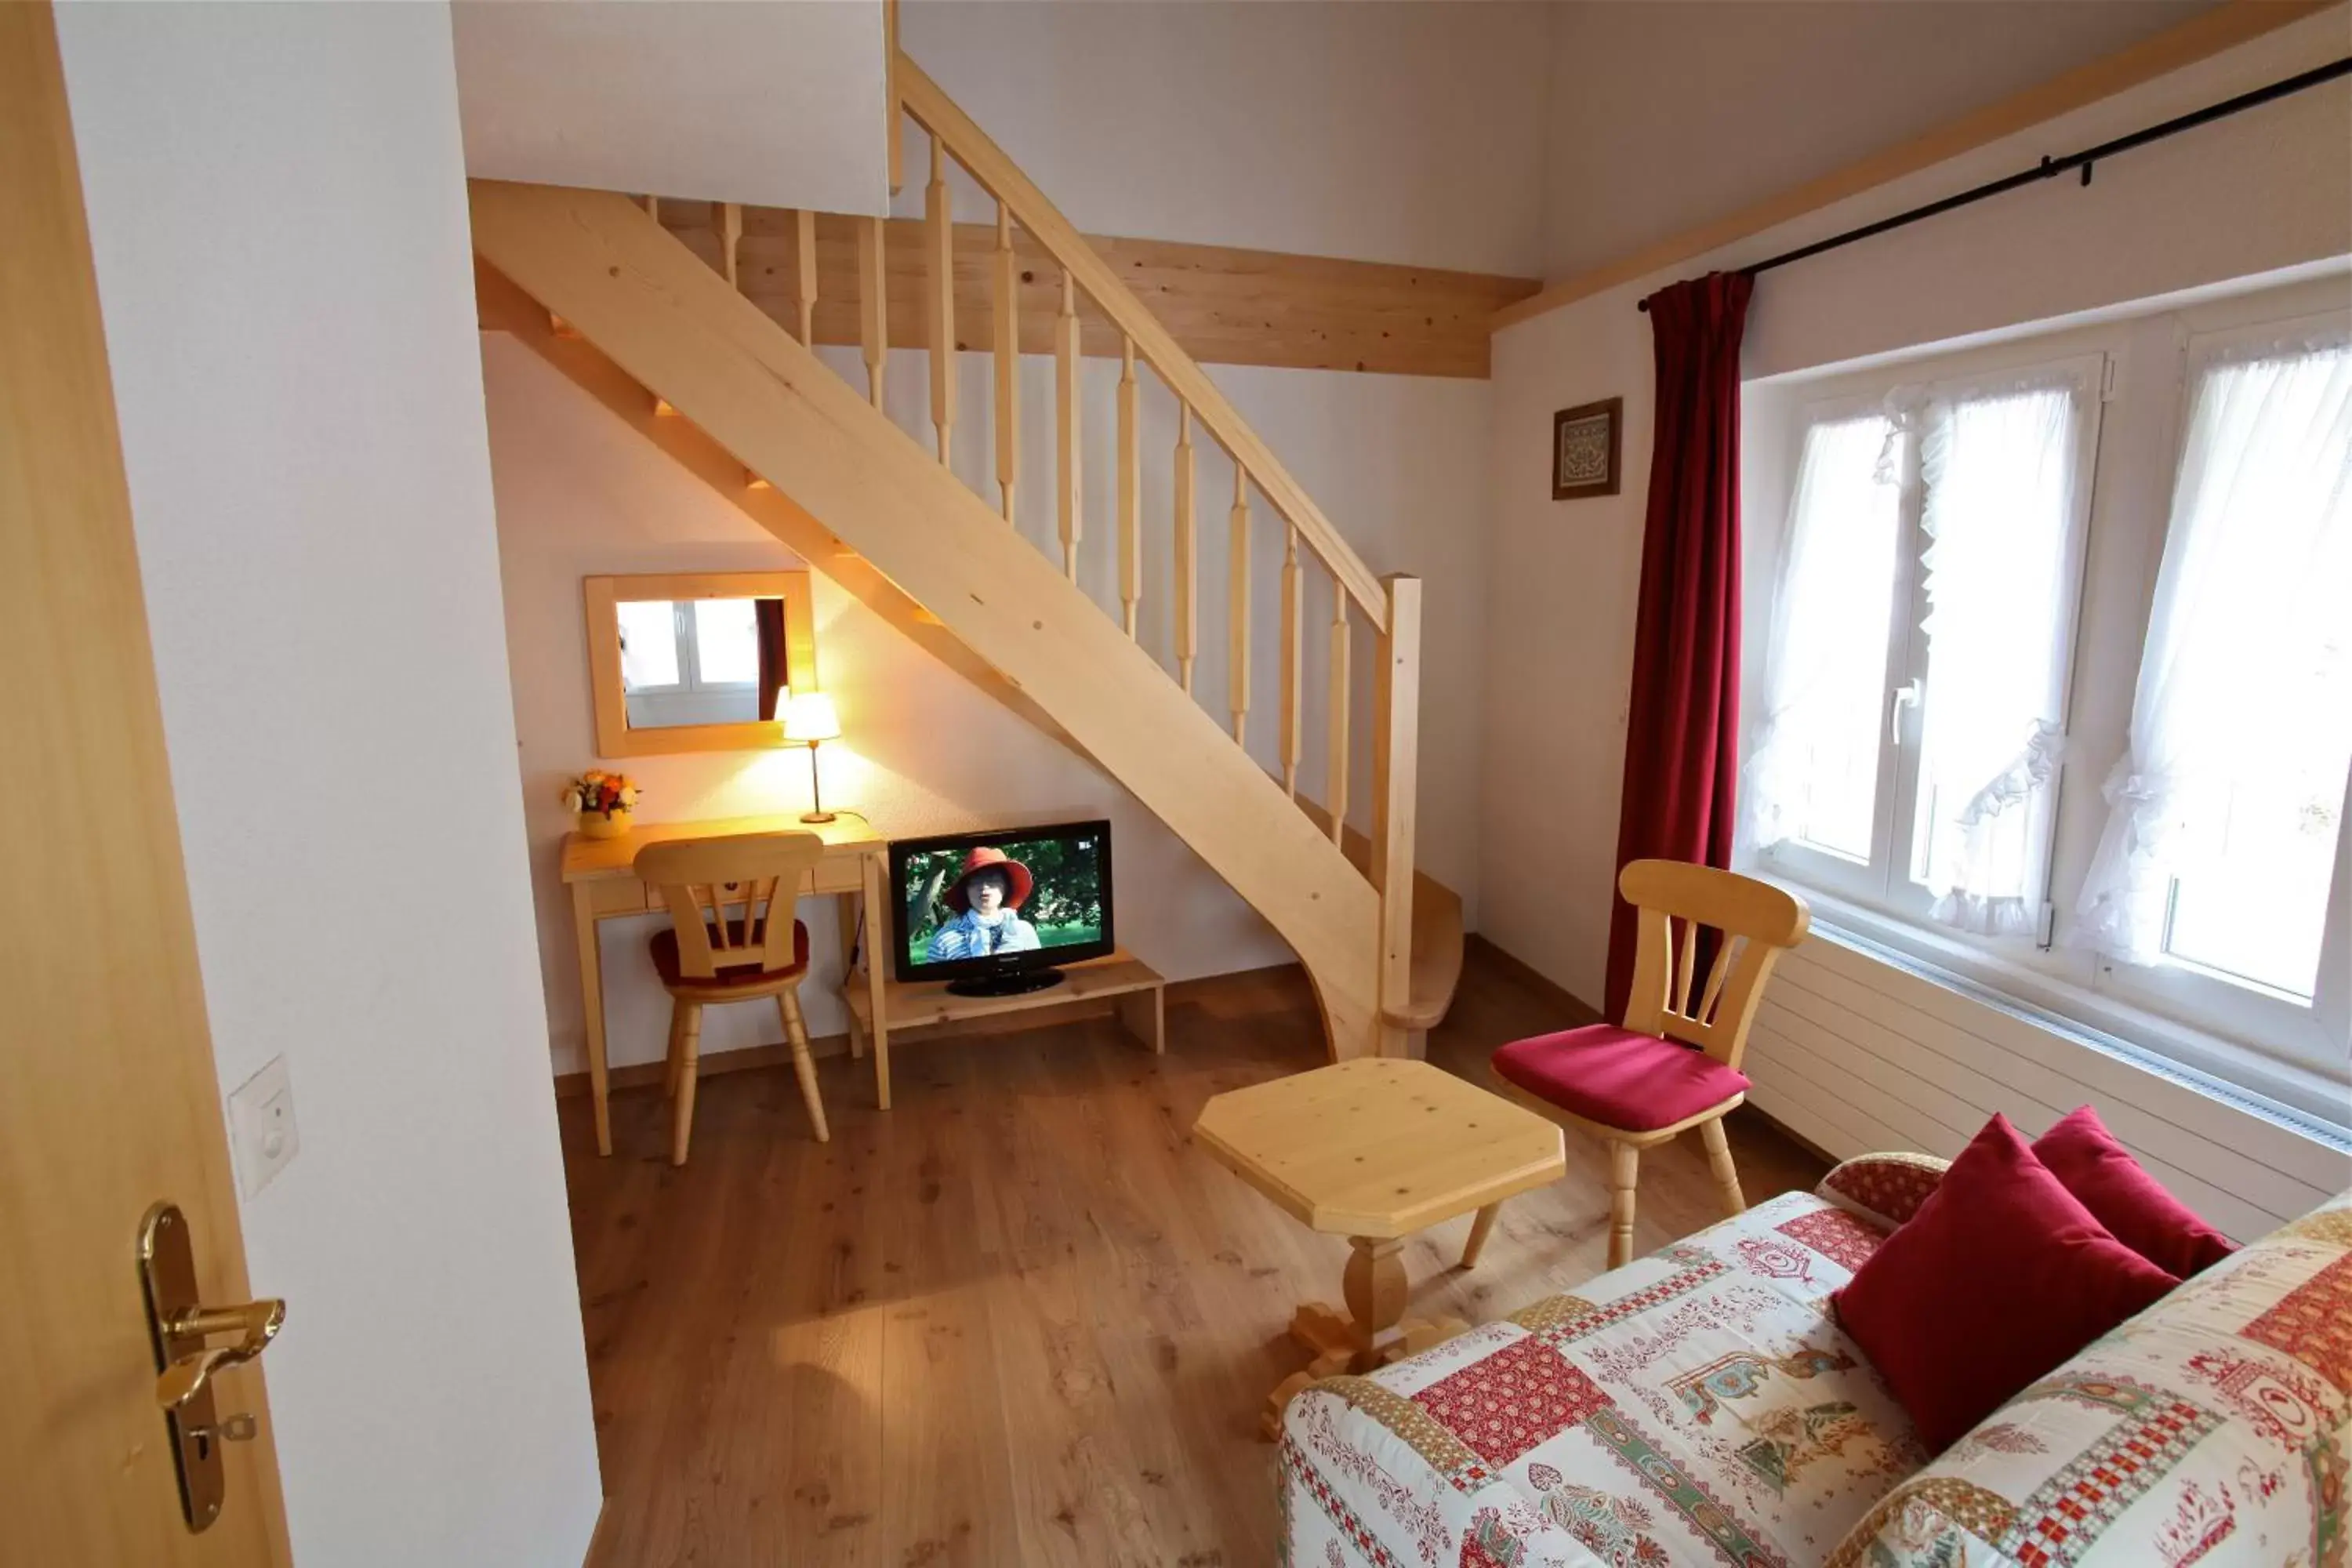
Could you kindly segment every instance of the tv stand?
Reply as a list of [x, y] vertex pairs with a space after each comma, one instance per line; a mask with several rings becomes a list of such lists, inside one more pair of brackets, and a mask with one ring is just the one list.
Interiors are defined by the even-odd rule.
[[1131, 1037], [1156, 1054], [1165, 1053], [1163, 979], [1147, 964], [1120, 951], [1105, 959], [1080, 961], [1055, 971], [983, 978], [983, 984], [994, 981], [1046, 982], [1045, 988], [971, 995], [942, 981], [903, 983], [888, 978], [873, 986], [862, 965], [844, 979], [843, 998], [848, 1011], [852, 1057], [862, 1057], [869, 1044], [875, 1047], [877, 1100], [881, 1109], [888, 1109], [888, 1053], [893, 1043], [945, 1026], [942, 1032], [1024, 1026], [1020, 1014], [1045, 1009], [1039, 1026], [1097, 1011], [1113, 1012]]
[[1065, 973], [1056, 967], [997, 974], [972, 976], [945, 982], [945, 990], [948, 994], [961, 997], [982, 998], [1016, 996], [1042, 991], [1063, 984], [1066, 979]]

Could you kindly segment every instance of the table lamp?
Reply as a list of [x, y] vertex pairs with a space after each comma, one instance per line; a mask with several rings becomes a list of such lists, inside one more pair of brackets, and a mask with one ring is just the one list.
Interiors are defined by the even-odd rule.
[[823, 809], [817, 766], [817, 747], [824, 741], [836, 739], [842, 734], [835, 705], [829, 696], [820, 691], [794, 692], [788, 699], [783, 720], [783, 737], [787, 742], [806, 742], [811, 761], [813, 809], [800, 816], [803, 823], [819, 824], [835, 821], [835, 814]]

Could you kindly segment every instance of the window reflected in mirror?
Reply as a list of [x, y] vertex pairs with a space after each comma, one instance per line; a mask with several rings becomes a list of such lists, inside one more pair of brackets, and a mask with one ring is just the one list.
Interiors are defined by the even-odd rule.
[[628, 726], [634, 730], [772, 720], [777, 716], [777, 693], [792, 685], [782, 598], [621, 601], [615, 605], [621, 647], [621, 666]]

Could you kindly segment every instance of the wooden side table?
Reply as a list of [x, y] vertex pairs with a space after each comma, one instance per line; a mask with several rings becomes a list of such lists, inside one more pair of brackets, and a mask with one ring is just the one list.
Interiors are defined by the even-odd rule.
[[1311, 1381], [1349, 1371], [1364, 1372], [1435, 1344], [1467, 1327], [1455, 1320], [1408, 1321], [1403, 1316], [1410, 1290], [1401, 1252], [1404, 1239], [1423, 1228], [1476, 1210], [1462, 1266], [1474, 1267], [1503, 1200], [1559, 1179], [1566, 1172], [1562, 1134], [1554, 1123], [1424, 1062], [1398, 1058], [1360, 1058], [1216, 1096], [1208, 1100], [1193, 1128], [1202, 1147], [1274, 1203], [1317, 1231], [1349, 1237], [1351, 1251], [1341, 1282], [1347, 1311], [1318, 1302], [1298, 1307], [1289, 1331], [1315, 1354], [1311, 1363], [1274, 1390], [1263, 1427], [1276, 1436], [1287, 1400]]

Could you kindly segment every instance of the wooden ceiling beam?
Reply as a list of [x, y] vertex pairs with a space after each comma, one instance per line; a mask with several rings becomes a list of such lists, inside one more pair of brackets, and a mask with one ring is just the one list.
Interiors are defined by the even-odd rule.
[[[1489, 374], [1489, 322], [1496, 310], [1538, 291], [1534, 279], [1166, 241], [1087, 237], [1189, 354], [1202, 363], [1483, 379]], [[798, 335], [802, 302], [798, 215], [792, 210], [743, 206], [736, 251], [739, 286], [761, 309]], [[817, 284], [814, 322], [817, 344], [856, 345], [859, 338], [856, 216], [818, 213], [814, 226]], [[954, 319], [960, 346], [984, 353], [993, 344], [992, 222], [953, 226]], [[919, 218], [886, 224], [889, 337], [892, 347], [924, 348], [925, 231]], [[1021, 352], [1049, 354], [1060, 293], [1060, 269], [1041, 245], [1015, 226]], [[664, 199], [660, 210], [663, 226], [714, 268], [724, 269], [723, 209], [719, 204]], [[1082, 352], [1091, 357], [1119, 358], [1125, 343], [1117, 328], [1081, 298]]]

